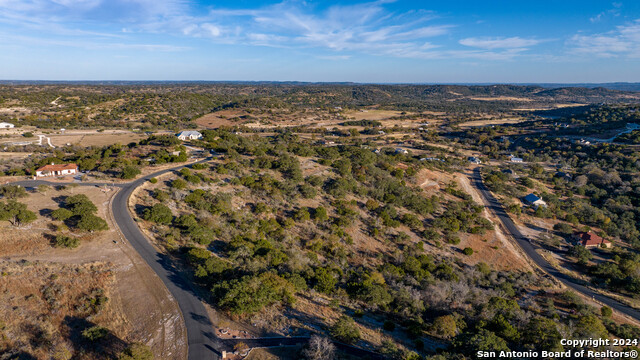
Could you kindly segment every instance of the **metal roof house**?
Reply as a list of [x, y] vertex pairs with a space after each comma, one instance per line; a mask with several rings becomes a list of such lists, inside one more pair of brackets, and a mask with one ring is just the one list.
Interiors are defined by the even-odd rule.
[[468, 161], [475, 164], [481, 164], [481, 160], [476, 157], [468, 157]]
[[558, 171], [554, 176], [558, 178], [561, 178], [567, 180], [572, 180], [572, 176], [571, 174], [560, 171]]
[[181, 141], [190, 140], [202, 139], [202, 135], [200, 132], [196, 131], [183, 131], [177, 135], [178, 139], [183, 140]]
[[529, 194], [522, 198], [522, 200], [525, 204], [533, 206], [536, 208], [540, 206], [546, 207], [547, 206], [546, 202], [536, 195], [532, 193]]

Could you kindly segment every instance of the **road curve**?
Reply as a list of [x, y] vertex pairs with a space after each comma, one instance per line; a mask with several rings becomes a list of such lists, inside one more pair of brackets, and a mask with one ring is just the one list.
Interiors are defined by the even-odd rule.
[[503, 206], [493, 195], [483, 182], [479, 166], [473, 171], [473, 183], [483, 196], [489, 207], [496, 215], [527, 256], [539, 267], [545, 272], [559, 281], [569, 288], [604, 304], [619, 312], [628, 316], [640, 322], [640, 311], [607, 296], [601, 294], [592, 290], [579, 281], [561, 272], [549, 264], [540, 254], [536, 252], [534, 247], [526, 237], [522, 234], [506, 212]]
[[144, 177], [123, 185], [121, 190], [114, 197], [112, 203], [112, 210], [115, 221], [123, 235], [163, 282], [178, 303], [183, 316], [187, 332], [188, 360], [215, 359], [219, 358], [222, 344], [213, 332], [213, 326], [204, 305], [191, 284], [173, 264], [165, 254], [161, 253], [149, 242], [141, 231], [129, 212], [128, 201], [133, 191], [151, 178], [184, 167], [180, 166], [151, 174]]
[[[141, 231], [132, 217], [128, 205], [128, 200], [135, 189], [154, 177], [192, 165], [191, 163], [156, 172], [128, 183], [84, 182], [73, 182], [81, 186], [114, 186], [121, 189], [114, 197], [111, 204], [114, 219], [122, 234], [162, 281], [177, 302], [183, 317], [187, 334], [188, 360], [200, 360], [219, 359], [222, 350], [229, 350], [229, 344], [226, 344], [213, 333], [213, 327], [206, 310], [194, 287], [165, 254], [161, 253], [149, 242]], [[39, 185], [67, 185], [71, 183], [63, 183], [49, 182], [45, 180], [24, 180], [10, 183], [27, 187], [35, 187]], [[207, 158], [197, 162], [204, 162], [211, 159]]]
[[[250, 347], [292, 346], [308, 342], [309, 337], [280, 337], [237, 339], [222, 339], [217, 337], [213, 331], [214, 327], [205, 308], [194, 287], [186, 277], [171, 261], [167, 255], [159, 252], [147, 239], [138, 226], [130, 213], [128, 203], [130, 197], [135, 189], [154, 177], [198, 163], [205, 162], [212, 158], [208, 158], [196, 162], [167, 169], [150, 174], [129, 183], [80, 182], [74, 183], [83, 186], [112, 186], [119, 187], [120, 191], [115, 195], [111, 204], [114, 219], [122, 234], [162, 281], [178, 303], [184, 319], [187, 334], [188, 354], [188, 360], [206, 360], [220, 359], [222, 351], [233, 351], [234, 345], [242, 341]], [[384, 359], [382, 355], [360, 348], [336, 342], [335, 345], [341, 350], [353, 356], [363, 359], [379, 360]], [[34, 187], [40, 185], [68, 185], [71, 183], [63, 183], [49, 182], [45, 180], [25, 180], [10, 183], [27, 187]]]

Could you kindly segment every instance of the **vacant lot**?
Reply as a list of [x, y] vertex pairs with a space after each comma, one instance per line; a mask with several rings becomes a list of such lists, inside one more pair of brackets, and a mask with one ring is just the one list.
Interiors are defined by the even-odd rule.
[[507, 118], [503, 119], [494, 119], [478, 120], [466, 122], [457, 125], [463, 128], [477, 127], [493, 125], [514, 124], [519, 123], [524, 121], [527, 119], [517, 118]]
[[401, 111], [383, 110], [362, 110], [358, 111], [344, 111], [343, 114], [347, 117], [351, 118], [355, 118], [355, 120], [383, 120], [388, 119], [392, 117], [399, 116], [403, 115]]
[[[15, 227], [7, 222], [0, 222], [0, 230], [6, 235], [0, 236], [0, 254], [3, 260], [0, 264], [0, 319], [6, 319], [3, 332], [8, 342], [0, 345], [29, 354], [37, 359], [51, 359], [51, 352], [77, 354], [84, 351], [89, 355], [80, 358], [94, 358], [74, 329], [97, 325], [108, 328], [114, 352], [133, 340], [149, 345], [158, 359], [183, 359], [186, 351], [183, 324], [177, 306], [164, 286], [137, 254], [120, 236], [110, 214], [108, 204], [115, 190], [107, 191], [93, 187], [76, 186], [64, 190], [44, 189], [19, 200], [38, 215], [38, 219], [27, 226]], [[110, 230], [98, 233], [71, 232], [61, 227], [46, 215], [49, 210], [56, 209], [66, 196], [86, 194], [98, 208], [98, 215], [108, 221]], [[80, 239], [80, 245], [77, 249], [54, 248], [51, 244], [51, 239], [57, 232]], [[50, 340], [41, 343], [43, 336]], [[95, 302], [100, 303], [99, 308], [95, 308]]]
[[230, 126], [239, 125], [249, 120], [240, 121], [236, 120], [229, 120], [232, 119], [237, 119], [243, 116], [247, 116], [249, 114], [243, 111], [227, 110], [222, 111], [218, 111], [213, 113], [207, 114], [195, 120], [196, 124], [201, 127], [212, 129], [218, 128], [222, 126]]

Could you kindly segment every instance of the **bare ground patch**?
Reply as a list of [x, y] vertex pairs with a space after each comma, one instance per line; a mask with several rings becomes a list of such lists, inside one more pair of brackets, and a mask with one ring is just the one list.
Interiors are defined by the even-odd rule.
[[487, 241], [479, 240], [474, 237], [467, 238], [467, 245], [474, 249], [474, 253], [469, 259], [476, 262], [483, 261], [493, 265], [499, 269], [504, 269], [526, 271], [534, 271], [524, 256], [511, 239], [506, 236], [504, 231], [500, 227], [501, 222], [489, 211], [483, 198], [471, 184], [470, 174], [461, 174], [461, 176], [455, 177], [465, 192], [471, 195], [474, 201], [485, 206], [483, 210], [483, 216], [489, 220], [495, 227], [494, 231], [488, 232], [489, 238]]
[[[50, 226], [53, 222], [45, 215], [39, 215], [38, 219], [27, 227], [15, 228], [3, 221], [1, 225], [3, 233], [8, 235], [0, 236], [0, 241], [3, 259], [0, 266], [20, 267], [22, 263], [31, 264], [31, 270], [22, 272], [23, 278], [13, 276], [14, 272], [6, 270], [7, 276], [0, 276], [0, 283], [5, 280], [10, 287], [23, 282], [37, 284], [42, 280], [42, 286], [55, 283], [47, 279], [52, 278], [69, 285], [69, 294], [88, 291], [91, 281], [83, 278], [75, 279], [77, 273], [94, 269], [96, 274], [107, 274], [108, 281], [100, 282], [109, 299], [105, 306], [105, 313], [96, 318], [96, 323], [109, 329], [121, 341], [138, 341], [149, 345], [158, 359], [183, 359], [186, 353], [185, 329], [177, 305], [161, 282], [130, 245], [123, 241], [117, 231], [109, 209], [109, 202], [115, 191], [105, 192], [93, 187], [72, 187], [62, 191], [50, 189], [44, 193], [34, 193], [22, 200], [33, 211], [42, 214], [45, 209], [55, 209], [63, 197], [81, 193], [87, 195], [98, 207], [98, 215], [106, 219], [111, 227], [108, 231], [93, 234], [81, 233], [67, 233], [68, 236], [76, 236], [82, 240], [77, 249], [60, 249], [51, 247], [50, 239], [44, 235], [55, 233]], [[18, 308], [0, 307], [0, 319], [19, 317], [23, 310]], [[32, 311], [42, 313], [48, 310], [34, 302]], [[74, 347], [69, 348], [69, 339], [57, 341], [74, 353]], [[63, 295], [64, 301], [71, 301], [72, 296]], [[31, 354], [31, 349], [23, 344], [22, 348]], [[30, 336], [24, 330], [21, 337]], [[66, 332], [58, 330], [63, 338]], [[8, 294], [16, 295], [12, 289]], [[33, 355], [39, 358], [50, 358]], [[62, 326], [54, 322], [54, 326]]]

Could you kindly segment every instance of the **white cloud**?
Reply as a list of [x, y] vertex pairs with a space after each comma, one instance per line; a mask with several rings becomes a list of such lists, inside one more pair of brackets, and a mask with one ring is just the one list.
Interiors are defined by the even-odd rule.
[[104, 49], [111, 50], [142, 50], [147, 51], [170, 52], [184, 51], [189, 49], [189, 47], [160, 44], [134, 43], [104, 42], [69, 40], [61, 40], [43, 39], [29, 36], [0, 33], [0, 42], [9, 43], [13, 44], [17, 43], [43, 47], [50, 46], [60, 46], [74, 48], [79, 48], [89, 50], [100, 50]]
[[[368, 55], [425, 59], [469, 58], [503, 60], [520, 56], [526, 47], [538, 44], [541, 40], [518, 38], [469, 38], [461, 40], [460, 44], [476, 48], [472, 50], [447, 50], [437, 43], [438, 38], [452, 33], [458, 24], [445, 23], [433, 12], [422, 10], [395, 12], [388, 8], [389, 1], [385, 0], [345, 5], [335, 5], [325, 8], [300, 0], [286, 0], [280, 3], [259, 8], [229, 9], [212, 7], [207, 12], [196, 15], [188, 0], [0, 0], [0, 24], [9, 24], [43, 33], [43, 39], [66, 40], [71, 36], [87, 42], [103, 43], [107, 46], [113, 46], [112, 38], [117, 36], [119, 45], [131, 42], [140, 34], [168, 34], [206, 39], [214, 43], [239, 44], [280, 48], [317, 49], [325, 56], [338, 59], [354, 52]], [[156, 48], [132, 45], [134, 48], [151, 50]], [[100, 32], [85, 31], [99, 28]], [[102, 29], [113, 29], [111, 33]]]
[[622, 3], [619, 3], [616, 2], [612, 3], [613, 8], [610, 9], [602, 12], [593, 17], [589, 19], [592, 23], [596, 23], [601, 21], [605, 18], [610, 16], [615, 17], [620, 16], [620, 8], [622, 7]]
[[519, 38], [521, 37], [510, 37], [508, 38], [466, 38], [459, 41], [459, 43], [466, 46], [479, 48], [484, 49], [512, 49], [525, 48], [539, 44], [542, 40]]
[[341, 61], [348, 60], [352, 57], [349, 55], [337, 55], [333, 56], [317, 56], [318, 59], [336, 61]]
[[625, 57], [636, 58], [640, 57], [640, 18], [634, 22], [619, 26], [614, 30], [604, 33], [587, 35], [577, 34], [570, 38], [567, 44], [573, 53], [586, 54], [593, 56], [607, 58], [614, 57]]

